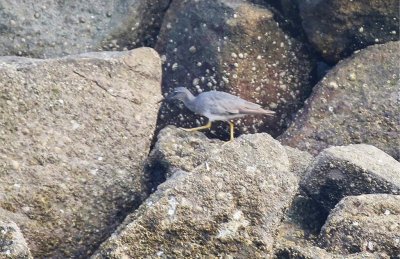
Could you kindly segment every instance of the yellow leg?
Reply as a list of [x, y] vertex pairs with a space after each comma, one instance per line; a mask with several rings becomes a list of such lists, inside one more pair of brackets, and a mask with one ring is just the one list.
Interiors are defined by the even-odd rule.
[[181, 128], [184, 130], [189, 132], [196, 131], [204, 129], [208, 129], [211, 128], [211, 121], [209, 121], [206, 125], [194, 128]]
[[233, 141], [234, 139], [234, 123], [230, 121], [228, 121], [230, 126], [230, 141]]

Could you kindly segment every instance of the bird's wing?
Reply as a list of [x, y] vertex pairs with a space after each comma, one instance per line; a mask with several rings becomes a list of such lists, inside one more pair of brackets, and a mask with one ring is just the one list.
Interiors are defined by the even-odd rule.
[[247, 111], [253, 111], [249, 113], [255, 113], [253, 112], [261, 109], [260, 105], [246, 101], [236, 96], [231, 95], [227, 93], [222, 92], [218, 92], [208, 97], [208, 106], [211, 113], [216, 114], [221, 114], [219, 115], [225, 114], [229, 115], [240, 114], [247, 114], [246, 110]]

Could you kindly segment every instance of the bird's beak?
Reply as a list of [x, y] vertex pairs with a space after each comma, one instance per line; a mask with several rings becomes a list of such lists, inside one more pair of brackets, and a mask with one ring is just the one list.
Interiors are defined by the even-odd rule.
[[158, 104], [164, 101], [166, 99], [164, 98], [160, 99], [160, 100], [156, 102]]
[[169, 101], [173, 100], [176, 95], [176, 94], [177, 93], [173, 92], [169, 94], [167, 94], [169, 95], [164, 98], [158, 101], [157, 103], [160, 103], [164, 101], [170, 102]]

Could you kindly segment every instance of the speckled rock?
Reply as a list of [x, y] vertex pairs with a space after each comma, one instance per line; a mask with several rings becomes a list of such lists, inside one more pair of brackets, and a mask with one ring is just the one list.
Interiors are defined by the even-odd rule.
[[345, 57], [348, 57], [353, 51], [358, 50], [377, 43], [383, 43], [399, 39], [399, 24], [400, 14], [398, 1], [394, 0], [351, 1], [345, 0], [328, 1], [312, 0], [300, 0], [299, 3], [300, 14], [303, 22], [303, 27], [310, 41], [327, 61], [332, 62], [337, 62]]
[[137, 206], [147, 194], [147, 187], [142, 168], [150, 148], [150, 144], [155, 126], [158, 107], [156, 103], [160, 98], [161, 64], [158, 54], [150, 48], [141, 48], [133, 51], [93, 53], [77, 56], [69, 56], [62, 59], [41, 60], [13, 57], [0, 57], [0, 205], [22, 230], [34, 257], [41, 258], [75, 258], [86, 257], [122, 220], [125, 214]]
[[298, 150], [298, 149], [293, 148], [286, 146], [284, 146], [290, 162], [290, 171], [294, 172], [297, 176], [299, 179], [303, 178], [305, 174], [307, 169], [311, 164], [314, 159], [312, 155], [307, 152]]
[[298, 148], [316, 155], [326, 147], [363, 143], [374, 145], [399, 160], [400, 156], [400, 122], [399, 118], [400, 110], [398, 91], [400, 87], [398, 64], [400, 57], [400, 42], [392, 42], [381, 45], [370, 46], [337, 65], [323, 78], [313, 90], [311, 97], [307, 100], [305, 106], [296, 116], [294, 122], [286, 132], [279, 138], [283, 144]]
[[5, 219], [0, 215], [0, 258], [8, 258], [29, 259], [33, 258], [30, 252], [26, 242], [21, 231], [17, 225], [12, 221]]
[[[276, 111], [277, 115], [273, 117], [259, 116], [254, 117], [250, 116], [236, 121], [237, 127], [236, 136], [242, 133], [267, 132], [274, 136], [281, 134], [291, 120], [291, 116], [310, 92], [314, 63], [305, 45], [285, 32], [276, 18], [279, 14], [261, 6], [253, 5], [247, 1], [235, 0], [206, 0], [202, 1], [174, 1], [167, 12], [162, 26], [156, 48], [162, 56], [163, 62], [163, 92], [166, 96], [176, 86], [187, 86], [195, 95], [201, 91], [216, 90], [228, 92]], [[159, 130], [169, 124], [185, 127], [193, 127], [206, 122], [205, 118], [194, 115], [181, 105], [167, 104], [161, 107], [158, 125]], [[227, 123], [216, 123], [208, 135], [224, 139], [229, 138]]]
[[333, 147], [326, 149], [318, 155], [313, 163], [308, 169], [306, 175], [301, 182], [301, 186], [307, 193], [311, 197], [317, 201], [328, 211], [334, 207], [344, 196], [377, 193], [400, 194], [400, 163], [382, 151], [372, 146], [362, 144], [337, 147]]
[[400, 195], [376, 194], [369, 194], [367, 195], [354, 196], [344, 197], [331, 212], [324, 226], [321, 231], [320, 238], [322, 245], [331, 251], [343, 254], [348, 254], [366, 251], [379, 253], [382, 258], [400, 258]]
[[[147, 169], [149, 170], [149, 174], [154, 173], [154, 170], [161, 170], [161, 172], [165, 174], [162, 178], [168, 178], [174, 173], [176, 169], [180, 169], [184, 171], [191, 171], [202, 164], [215, 154], [220, 152], [224, 142], [217, 139], [209, 139], [202, 133], [197, 131], [190, 134], [182, 130], [178, 130], [173, 126], [168, 126], [161, 130], [157, 137], [157, 141], [147, 160]], [[314, 158], [313, 156], [306, 152], [293, 148], [287, 146], [283, 146], [289, 160], [290, 169], [289, 170], [295, 174], [299, 180], [305, 175], [307, 167], [310, 165]]]
[[[346, 255], [331, 253], [327, 252], [327, 251], [316, 246], [311, 246], [291, 244], [286, 244], [286, 245], [278, 248], [274, 258], [285, 259], [386, 259], [378, 254], [374, 254], [365, 252], [359, 253], [355, 253], [350, 255]], [[385, 258], [388, 259], [390, 258]]]
[[112, 1], [100, 0], [79, 1], [75, 0], [61, 1], [45, 1], [35, 2], [20, 0], [0, 0], [0, 56], [13, 55], [41, 58], [57, 57], [72, 54], [82, 53], [90, 51], [130, 49], [139, 46], [153, 46], [161, 24], [165, 11], [171, 0], [120, 0]]
[[[203, 162], [187, 172], [175, 167], [175, 173], [165, 182], [132, 214], [126, 219], [122, 227], [106, 241], [92, 258], [150, 258], [157, 257], [174, 258], [228, 256], [239, 258], [260, 258], [272, 255], [275, 232], [287, 207], [298, 189], [296, 175], [290, 171], [290, 163], [284, 148], [275, 140], [267, 134], [244, 135], [227, 144], [215, 143], [198, 144], [206, 140], [196, 134], [180, 131], [174, 135], [187, 135], [180, 138], [187, 142], [183, 146], [201, 147], [208, 146], [205, 150], [197, 149], [196, 152], [211, 153], [210, 157], [205, 157]], [[177, 129], [167, 128], [159, 134], [170, 135]], [[170, 141], [171, 150], [175, 150], [174, 142], [161, 137], [159, 141]], [[197, 164], [197, 161], [185, 160], [185, 164]], [[176, 155], [185, 158], [185, 149]], [[172, 164], [178, 158], [172, 158]]]
[[[191, 171], [202, 164], [216, 153], [221, 152], [221, 147], [224, 142], [216, 139], [208, 139], [202, 132], [193, 132], [190, 134], [182, 130], [178, 130], [173, 126], [168, 126], [161, 130], [157, 137], [157, 141], [147, 160], [147, 165], [151, 171], [157, 167], [162, 167], [163, 172], [167, 178], [171, 176], [177, 168], [186, 171]], [[213, 152], [206, 152], [209, 150]]]

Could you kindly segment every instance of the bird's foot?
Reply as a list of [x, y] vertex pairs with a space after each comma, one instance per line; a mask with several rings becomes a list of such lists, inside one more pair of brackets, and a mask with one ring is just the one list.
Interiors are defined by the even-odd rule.
[[183, 130], [189, 132], [198, 131], [203, 129], [207, 129], [211, 128], [211, 122], [208, 122], [206, 125], [198, 127], [192, 128], [180, 128]]

